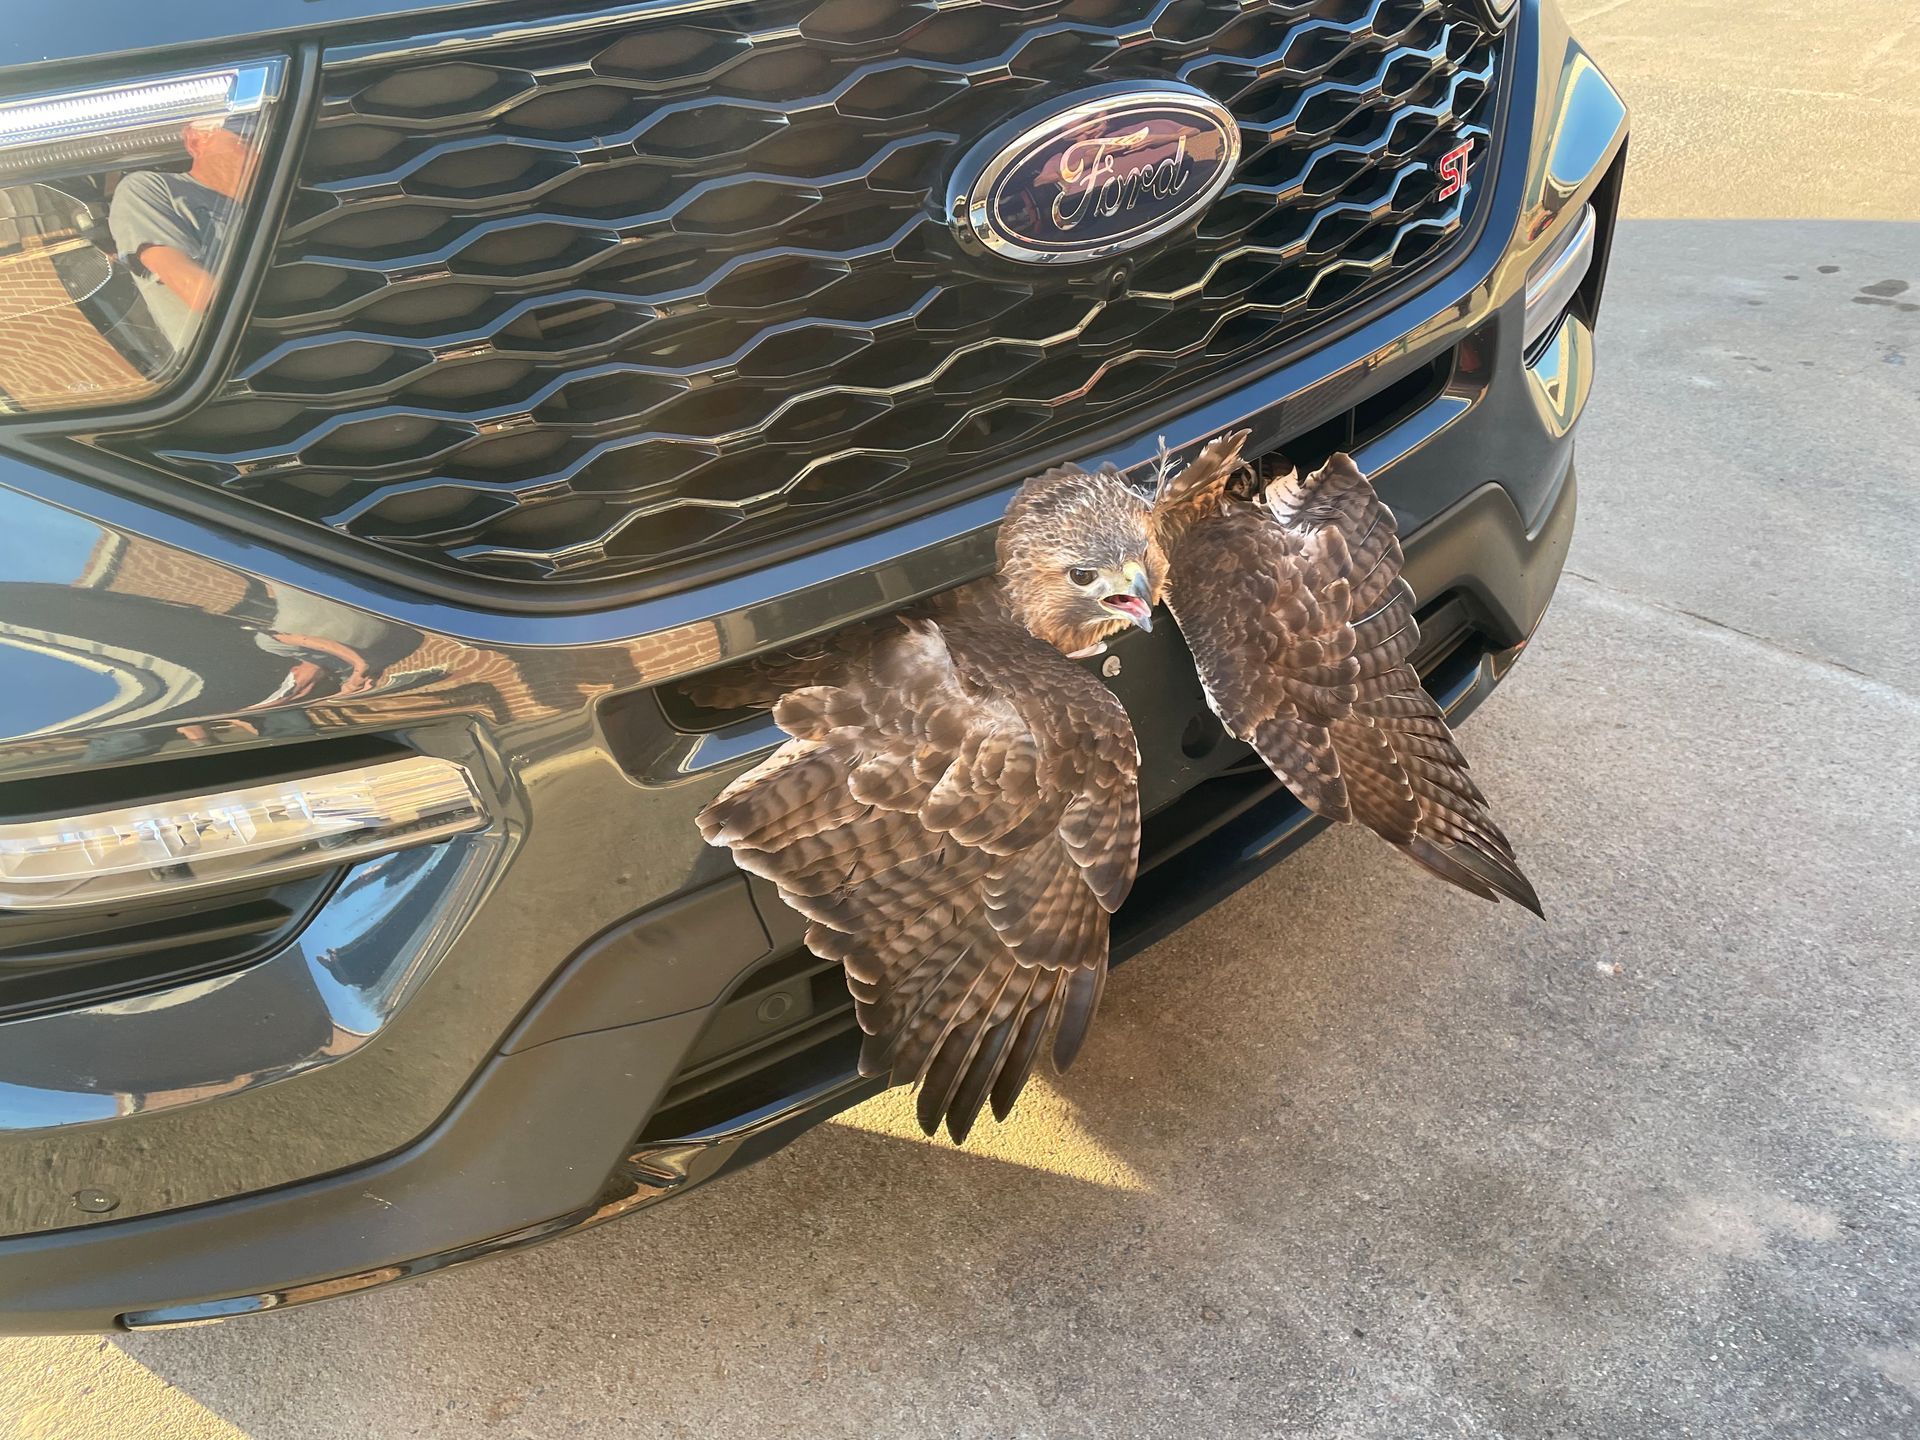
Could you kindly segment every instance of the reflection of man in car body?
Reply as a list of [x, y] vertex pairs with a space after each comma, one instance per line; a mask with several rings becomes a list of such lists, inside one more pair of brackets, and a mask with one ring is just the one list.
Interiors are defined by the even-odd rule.
[[187, 125], [181, 138], [192, 163], [185, 173], [146, 171], [126, 175], [114, 192], [109, 214], [110, 229], [121, 257], [138, 279], [154, 320], [177, 349], [189, 343], [215, 292], [214, 264], [233, 219], [237, 197], [253, 162], [253, 152], [241, 134], [215, 121]]

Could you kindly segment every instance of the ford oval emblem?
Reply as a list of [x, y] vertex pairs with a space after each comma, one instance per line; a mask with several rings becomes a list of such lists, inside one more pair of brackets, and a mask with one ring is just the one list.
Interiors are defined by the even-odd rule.
[[1202, 92], [1185, 85], [1128, 83], [1081, 93], [1043, 111], [1022, 116], [984, 139], [960, 164], [948, 191], [948, 214], [965, 242], [1003, 256], [1031, 263], [1065, 263], [1103, 258], [1150, 242], [1193, 218], [1216, 198], [1231, 180], [1240, 149], [1239, 129], [1229, 110]]

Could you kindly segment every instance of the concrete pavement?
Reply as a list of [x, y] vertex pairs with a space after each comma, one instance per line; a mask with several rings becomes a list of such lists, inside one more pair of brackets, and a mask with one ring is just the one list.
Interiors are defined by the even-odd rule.
[[[0, 1435], [185, 1437], [835, 1435], [1741, 1436], [1853, 1440], [1920, 1433], [1920, 997], [1919, 616], [1920, 352], [1920, 224], [1638, 220], [1623, 228], [1601, 332], [1603, 371], [1582, 439], [1583, 512], [1568, 578], [1532, 652], [1463, 738], [1548, 905], [1548, 923], [1441, 890], [1365, 834], [1335, 833], [1116, 975], [1097, 1036], [1073, 1074], [961, 1151], [919, 1139], [898, 1099], [868, 1105], [755, 1169], [626, 1224], [427, 1283], [226, 1327], [127, 1339], [0, 1342]], [[1640, 213], [1765, 215], [1687, 184], [1686, 104], [1733, 104], [1700, 78], [1727, 53], [1829, 55], [1797, 5], [1590, 0], [1585, 32], [1637, 103]], [[1846, 176], [1920, 155], [1910, 50], [1862, 66], [1824, 214], [1875, 215]], [[1847, 9], [1860, 35], [1886, 34], [1905, 8], [1875, 0]], [[1717, 53], [1679, 45], [1671, 28], [1707, 15]]]
[[1907, 0], [1850, 0], [1815, 6], [1800, 0], [1561, 0], [1563, 10], [1634, 107], [1633, 163], [1624, 195], [1629, 214], [1664, 218], [1920, 218], [1920, 85], [1920, 12]]

